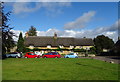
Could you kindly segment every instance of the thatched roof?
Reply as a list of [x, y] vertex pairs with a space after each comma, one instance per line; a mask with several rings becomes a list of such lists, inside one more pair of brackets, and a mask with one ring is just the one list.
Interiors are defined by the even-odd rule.
[[93, 46], [94, 44], [92, 39], [90, 38], [79, 38], [65, 37], [56, 37], [58, 38], [51, 37], [45, 36], [47, 37], [37, 36], [29, 36], [25, 38], [25, 45], [28, 46], [32, 45], [37, 47], [50, 45], [54, 47], [61, 45], [66, 46], [66, 47], [71, 45], [72, 46]]

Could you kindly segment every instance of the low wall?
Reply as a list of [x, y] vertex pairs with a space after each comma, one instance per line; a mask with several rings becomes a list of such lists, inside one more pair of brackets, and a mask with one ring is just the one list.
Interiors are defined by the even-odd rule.
[[[95, 54], [88, 54], [89, 57], [95, 57]], [[85, 54], [78, 54], [78, 56], [83, 57], [85, 57]]]

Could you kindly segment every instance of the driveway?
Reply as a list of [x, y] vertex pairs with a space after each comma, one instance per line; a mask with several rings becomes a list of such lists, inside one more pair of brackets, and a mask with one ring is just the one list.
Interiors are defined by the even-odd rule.
[[101, 60], [106, 62], [113, 63], [120, 64], [120, 57], [116, 56], [97, 56], [95, 57], [91, 57], [89, 58]]

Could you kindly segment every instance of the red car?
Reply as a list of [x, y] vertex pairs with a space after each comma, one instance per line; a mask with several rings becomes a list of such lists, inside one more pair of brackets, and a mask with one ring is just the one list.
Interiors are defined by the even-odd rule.
[[60, 58], [62, 56], [57, 52], [50, 52], [42, 56], [42, 58]]
[[39, 58], [40, 56], [35, 54], [32, 52], [27, 52], [24, 56], [24, 58]]

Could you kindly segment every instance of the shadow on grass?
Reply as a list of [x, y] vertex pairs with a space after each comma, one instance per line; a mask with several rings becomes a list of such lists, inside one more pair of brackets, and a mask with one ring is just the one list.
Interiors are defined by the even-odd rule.
[[31, 70], [27, 70], [29, 71], [25, 71], [28, 72], [33, 72]]
[[[76, 65], [84, 66], [94, 68], [102, 70], [100, 69], [105, 70], [107, 70], [114, 71], [114, 69], [108, 69], [101, 67], [94, 66], [90, 65], [80, 64], [82, 63], [76, 63]], [[119, 71], [120, 70], [115, 70], [115, 71]]]

